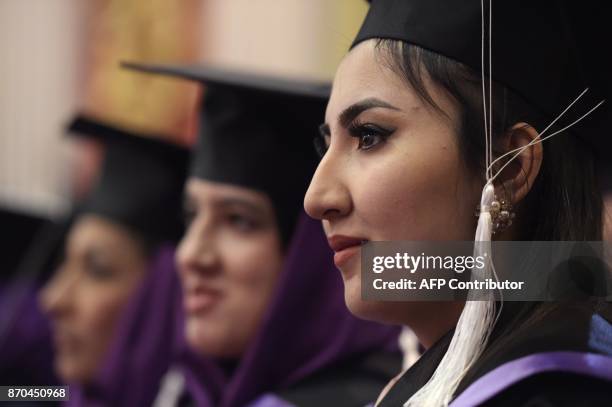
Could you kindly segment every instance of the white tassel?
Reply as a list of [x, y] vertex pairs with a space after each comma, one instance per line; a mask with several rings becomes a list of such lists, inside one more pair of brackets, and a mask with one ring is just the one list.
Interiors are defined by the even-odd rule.
[[[489, 211], [492, 203], [495, 197], [495, 191], [491, 182], [488, 182], [484, 187], [481, 196], [479, 217], [475, 237], [475, 241], [480, 242], [489, 242], [489, 247], [492, 234], [492, 218]], [[475, 247], [475, 251], [477, 251], [477, 247]]]
[[[496, 313], [494, 293], [491, 291], [485, 299], [467, 301], [458, 322], [448, 350], [430, 380], [403, 405], [407, 407], [434, 407], [447, 406], [450, 402], [465, 373], [481, 354], [485, 347], [494, 325]], [[481, 206], [475, 240], [474, 256], [484, 256], [484, 252], [488, 252], [486, 258], [490, 259], [492, 220], [489, 210], [491, 204], [494, 199], [494, 189], [492, 184], [487, 183], [482, 191]], [[495, 275], [491, 263], [487, 261], [484, 268], [477, 274], [472, 272], [471, 280], [491, 278]]]

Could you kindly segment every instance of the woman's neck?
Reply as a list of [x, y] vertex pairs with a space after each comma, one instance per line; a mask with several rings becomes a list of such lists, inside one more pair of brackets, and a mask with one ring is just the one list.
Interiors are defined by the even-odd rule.
[[421, 345], [427, 349], [437, 342], [439, 339], [456, 326], [464, 306], [465, 302], [461, 301], [452, 302], [446, 301], [444, 302], [428, 302], [423, 308], [423, 312], [420, 312], [417, 318], [412, 317], [404, 322], [414, 333], [417, 337]]

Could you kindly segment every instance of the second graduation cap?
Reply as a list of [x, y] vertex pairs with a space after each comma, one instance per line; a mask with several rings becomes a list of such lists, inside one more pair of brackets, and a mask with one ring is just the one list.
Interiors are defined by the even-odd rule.
[[87, 116], [79, 115], [68, 125], [68, 131], [74, 135], [100, 141], [105, 147], [104, 156], [98, 177], [86, 199], [79, 206], [79, 213], [91, 213], [107, 217], [156, 242], [177, 241], [182, 233], [181, 209], [182, 203], [182, 194], [188, 161], [188, 150], [177, 145], [162, 141], [149, 135], [139, 135], [108, 123]]
[[277, 213], [281, 231], [285, 242], [290, 237], [297, 214], [301, 211], [303, 198], [318, 161], [312, 142], [324, 117], [325, 108], [330, 91], [330, 83], [293, 80], [201, 66], [181, 66], [126, 63], [122, 65], [130, 69], [198, 81], [207, 85], [200, 111], [200, 124], [197, 147], [192, 160], [191, 176], [210, 181], [236, 185], [261, 191], [270, 197]]

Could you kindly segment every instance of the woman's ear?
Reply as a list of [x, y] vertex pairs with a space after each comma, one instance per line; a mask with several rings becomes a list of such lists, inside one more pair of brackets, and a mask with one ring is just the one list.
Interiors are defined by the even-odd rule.
[[[530, 143], [539, 138], [539, 133], [530, 125], [523, 122], [515, 124], [508, 132], [504, 140], [504, 151], [510, 151], [524, 147], [526, 147], [502, 172], [498, 177], [498, 184], [503, 185], [498, 194], [502, 196], [510, 194], [513, 206], [522, 201], [531, 189], [540, 170], [543, 157], [543, 147], [541, 142]], [[512, 158], [518, 152], [515, 152], [502, 159], [500, 164], [496, 166], [497, 169], [501, 168], [507, 160]]]

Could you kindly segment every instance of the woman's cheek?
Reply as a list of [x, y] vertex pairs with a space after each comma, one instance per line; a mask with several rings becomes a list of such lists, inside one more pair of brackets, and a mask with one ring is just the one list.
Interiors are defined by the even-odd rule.
[[274, 285], [282, 263], [279, 259], [280, 254], [274, 241], [264, 236], [254, 237], [252, 242], [245, 242], [241, 245], [237, 245], [230, 258], [227, 262], [227, 271], [229, 279], [235, 287], [254, 292], [255, 290], [260, 298], [268, 296]]
[[95, 289], [90, 292], [85, 299], [86, 318], [91, 324], [90, 328], [92, 336], [97, 334], [101, 337], [108, 336], [108, 332], [113, 330], [122, 311], [125, 307], [128, 299], [128, 295], [122, 287], [107, 287], [103, 289]]
[[[362, 223], [357, 227], [368, 231], [368, 237], [372, 240], [391, 240], [399, 238], [406, 234], [406, 223], [409, 223], [418, 207], [419, 185], [420, 181], [411, 167], [409, 157], [399, 159], [391, 154], [381, 154], [372, 157], [367, 166], [352, 169], [350, 192], [351, 192], [355, 213]], [[363, 230], [355, 230], [354, 233], [359, 233]]]
[[67, 327], [71, 335], [75, 335], [76, 346], [71, 346], [68, 354], [63, 356], [65, 361], [70, 361], [68, 376], [73, 380], [86, 382], [94, 377], [101, 367], [114, 333], [119, 312], [120, 304], [113, 295], [109, 296], [103, 290], [81, 287], [78, 293], [75, 293], [75, 311], [74, 316]]
[[103, 358], [109, 346], [117, 331], [117, 327], [134, 291], [133, 283], [127, 286], [119, 284], [113, 284], [106, 287], [92, 287], [83, 293], [82, 310], [83, 333], [88, 336], [88, 341], [92, 344], [91, 349], [96, 359]]
[[223, 287], [227, 292], [217, 314], [223, 321], [230, 321], [231, 326], [227, 326], [227, 333], [231, 332], [232, 340], [237, 343], [240, 348], [246, 346], [257, 332], [274, 292], [280, 269], [279, 252], [271, 249], [276, 246], [268, 240], [257, 239], [253, 241], [234, 242], [233, 251], [224, 253], [223, 280]]
[[249, 303], [243, 303], [243, 307], [253, 307], [253, 310], [261, 310], [267, 305], [273, 293], [282, 264], [282, 256], [275, 236], [263, 232], [260, 236], [253, 237], [251, 241], [247, 242], [240, 248], [235, 251], [233, 265], [228, 272], [231, 273], [230, 279], [235, 283], [235, 287], [244, 293], [244, 299]]
[[[389, 155], [387, 160], [383, 157], [366, 169], [356, 170], [352, 191], [355, 210], [366, 226], [372, 233], [369, 237], [374, 240], [441, 239], [455, 220], [456, 212], [457, 177], [448, 175], [457, 173], [456, 168], [449, 172], [453, 163], [447, 152], [444, 157], [437, 157], [431, 153], [427, 156], [415, 152], [409, 153]], [[424, 218], [428, 222], [421, 222]]]

